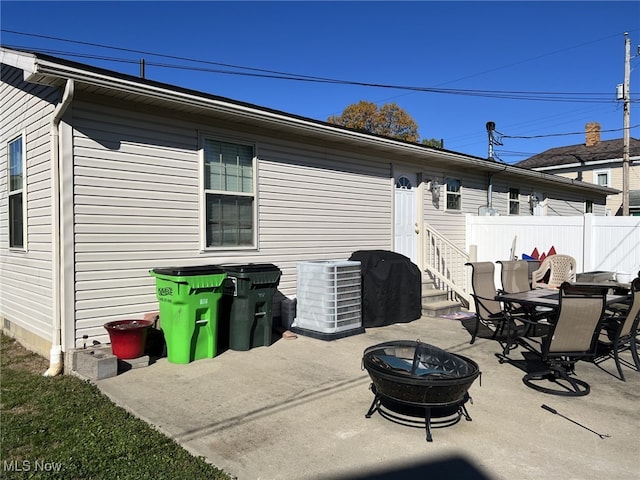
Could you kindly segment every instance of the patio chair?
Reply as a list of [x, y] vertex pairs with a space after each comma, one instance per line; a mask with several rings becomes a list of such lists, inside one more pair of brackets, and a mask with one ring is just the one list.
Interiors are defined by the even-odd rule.
[[[501, 275], [502, 291], [506, 293], [516, 293], [531, 290], [529, 268], [529, 262], [522, 260], [502, 260], [495, 262], [501, 265]], [[532, 322], [531, 327], [527, 333], [534, 336], [537, 335], [536, 330], [536, 324], [534, 323], [549, 317], [553, 313], [553, 309], [545, 307], [527, 307], [517, 304], [511, 304], [507, 306], [512, 313], [521, 313], [527, 315]]]
[[496, 262], [501, 265], [501, 277], [502, 289], [504, 292], [511, 293], [526, 291], [531, 289], [529, 278], [528, 262], [523, 260], [501, 260]]
[[640, 319], [640, 277], [634, 279], [631, 284], [630, 303], [627, 309], [616, 309], [611, 316], [606, 317], [598, 340], [597, 346], [595, 363], [599, 364], [613, 356], [619, 376], [622, 381], [626, 381], [621, 366], [620, 352], [630, 350], [636, 370], [640, 372], [640, 360], [638, 352], [637, 341], [638, 330]]
[[508, 354], [518, 336], [523, 336], [529, 326], [524, 315], [511, 312], [505, 308], [503, 303], [495, 299], [498, 292], [495, 285], [495, 270], [493, 262], [469, 262], [464, 265], [472, 267], [471, 286], [473, 291], [471, 295], [474, 301], [476, 318], [470, 345], [475, 342], [481, 323], [489, 328], [493, 327], [492, 339], [497, 339], [499, 335], [507, 334], [503, 349], [504, 356]]
[[[528, 373], [523, 377], [523, 382], [529, 387], [547, 394], [566, 396], [583, 396], [588, 394], [590, 390], [589, 384], [582, 380], [573, 377], [575, 370], [575, 365], [578, 360], [594, 359], [596, 352], [596, 345], [605, 313], [607, 287], [596, 286], [573, 285], [566, 281], [560, 286], [559, 305], [555, 319], [551, 322], [550, 331], [543, 339], [541, 347], [541, 358], [546, 366], [545, 370]], [[556, 388], [549, 388], [548, 383], [555, 384]]]
[[[538, 269], [532, 272], [531, 277], [532, 288], [546, 287], [549, 288], [558, 288], [564, 281], [575, 282], [576, 278], [576, 261], [571, 255], [555, 254], [545, 258]], [[548, 272], [549, 275], [548, 280], [544, 282], [545, 277]]]

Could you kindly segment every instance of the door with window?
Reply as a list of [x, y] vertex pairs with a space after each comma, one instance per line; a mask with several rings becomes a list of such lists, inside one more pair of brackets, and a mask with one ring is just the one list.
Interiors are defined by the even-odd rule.
[[413, 263], [417, 263], [417, 242], [416, 221], [417, 223], [416, 186], [417, 180], [415, 174], [414, 176], [404, 174], [396, 177], [394, 201], [394, 251], [410, 258]]

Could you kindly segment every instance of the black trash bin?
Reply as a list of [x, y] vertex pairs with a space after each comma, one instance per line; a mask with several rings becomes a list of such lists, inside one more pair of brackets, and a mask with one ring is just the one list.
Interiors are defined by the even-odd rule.
[[219, 333], [220, 339], [228, 338], [228, 347], [232, 350], [245, 351], [255, 347], [271, 345], [273, 322], [272, 305], [281, 275], [281, 270], [273, 264], [245, 264], [243, 265], [227, 265], [223, 267], [227, 275], [223, 299], [221, 331]]
[[398, 253], [382, 250], [364, 250], [354, 252], [348, 260], [360, 261], [362, 278], [362, 321], [363, 327], [375, 327], [398, 323], [406, 323], [420, 318], [422, 314], [422, 277], [419, 268], [407, 257]]

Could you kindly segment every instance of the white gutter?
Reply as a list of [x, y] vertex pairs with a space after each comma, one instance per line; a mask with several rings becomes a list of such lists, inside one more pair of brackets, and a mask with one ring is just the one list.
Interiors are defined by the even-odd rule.
[[61, 119], [72, 100], [74, 91], [74, 80], [68, 79], [66, 85], [62, 100], [55, 108], [50, 126], [51, 146], [51, 159], [52, 237], [52, 289], [54, 322], [53, 323], [52, 346], [50, 352], [50, 366], [43, 376], [55, 376], [61, 374], [63, 370], [62, 332], [63, 326], [62, 316], [61, 273], [61, 249], [60, 226], [61, 222], [60, 207], [60, 162], [59, 127]]

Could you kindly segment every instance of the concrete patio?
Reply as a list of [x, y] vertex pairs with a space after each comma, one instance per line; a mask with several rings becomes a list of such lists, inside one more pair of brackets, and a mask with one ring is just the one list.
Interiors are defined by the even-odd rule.
[[[585, 397], [569, 398], [546, 395], [526, 387], [522, 382], [523, 371], [516, 364], [500, 364], [495, 354], [501, 350], [496, 341], [481, 337], [471, 346], [468, 321], [424, 317], [413, 322], [367, 329], [366, 333], [329, 341], [300, 336], [294, 339], [277, 339], [273, 345], [244, 351], [224, 351], [212, 359], [199, 360], [186, 365], [172, 364], [164, 357], [144, 368], [133, 369], [95, 383], [113, 401], [168, 435], [195, 455], [200, 456], [240, 480], [311, 479], [469, 479], [473, 480], [636, 479], [640, 475], [638, 437], [640, 425], [640, 374], [626, 367], [626, 383], [614, 377], [615, 367], [613, 360], [597, 365], [580, 361], [576, 369], [577, 376], [591, 384], [591, 393]], [[469, 390], [473, 401], [466, 404], [472, 420], [433, 430], [433, 442], [426, 442], [424, 427], [416, 428], [392, 422], [377, 413], [368, 419], [364, 417], [373, 399], [368, 372], [361, 367], [364, 348], [384, 341], [417, 339], [476, 360], [482, 373]], [[511, 353], [513, 360], [522, 360], [523, 347]], [[540, 407], [543, 403], [557, 410], [556, 415]], [[611, 435], [603, 439], [594, 432]]]

